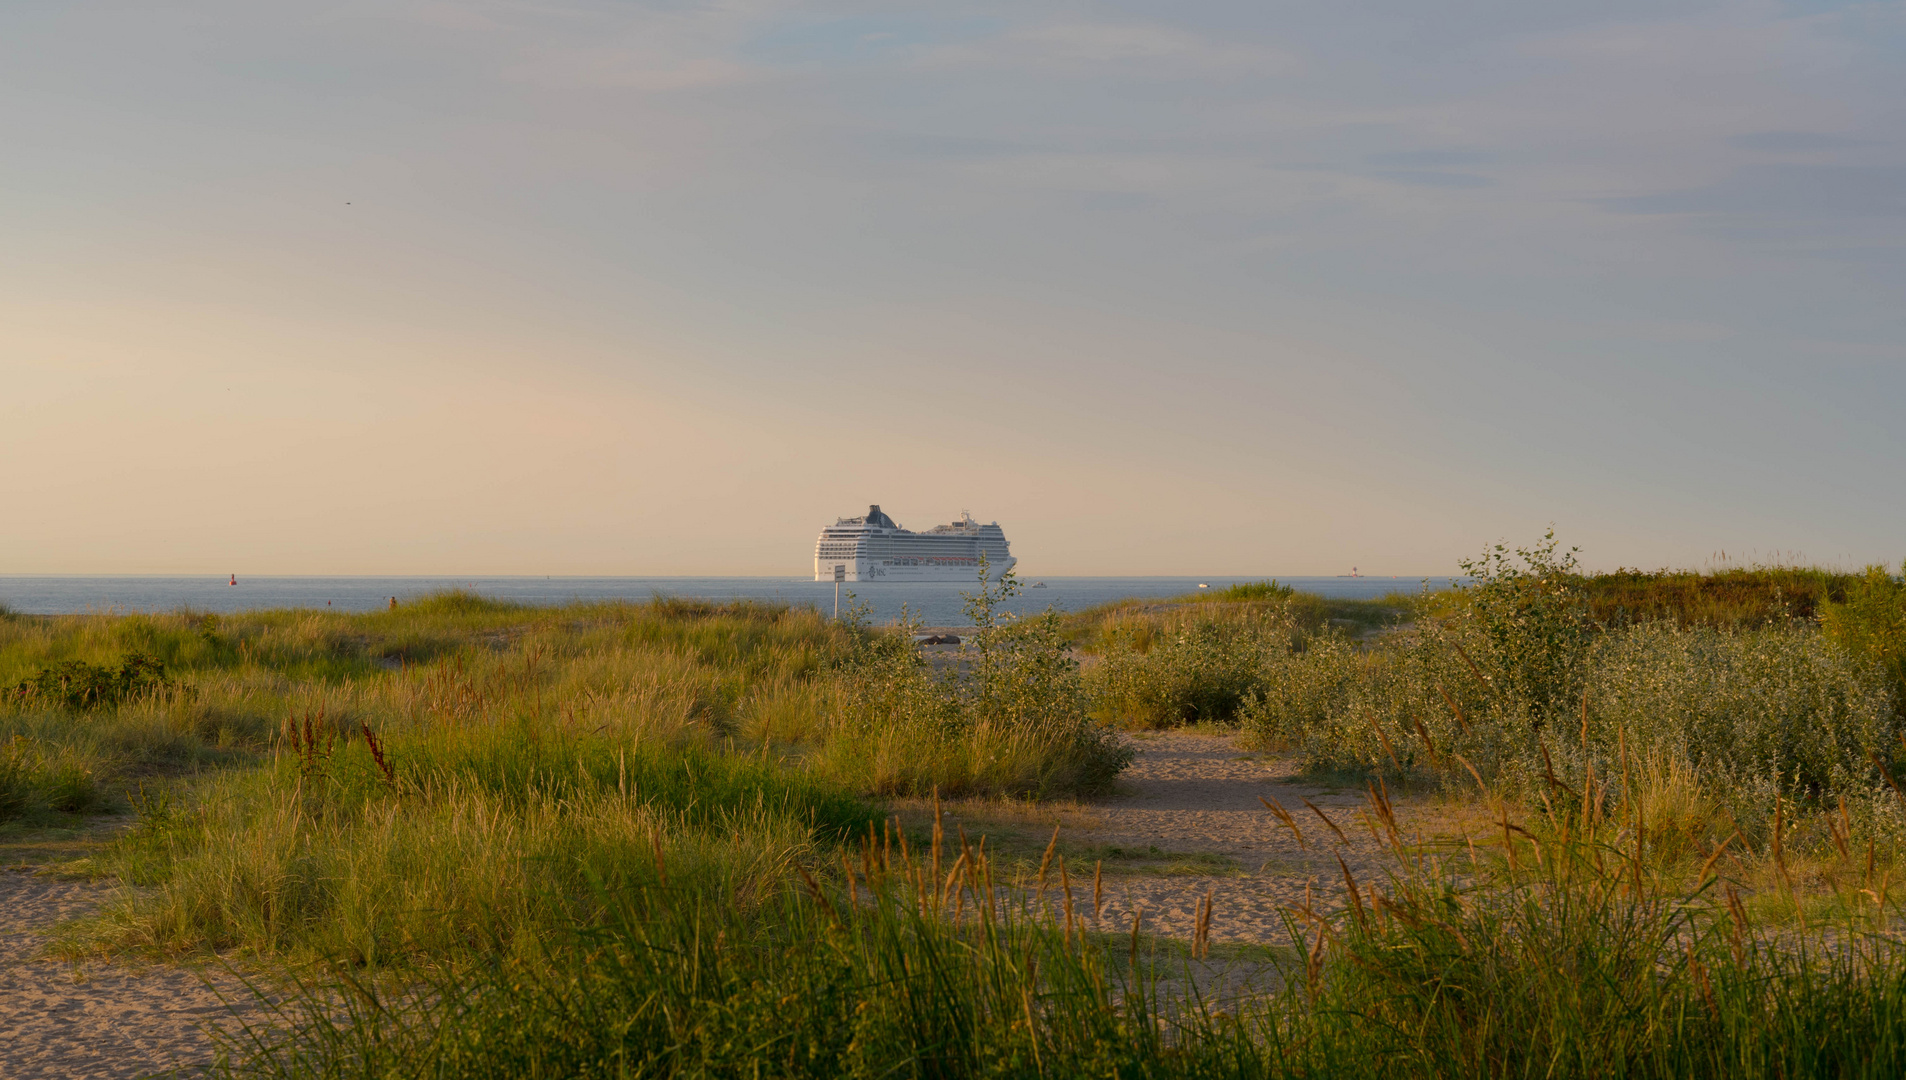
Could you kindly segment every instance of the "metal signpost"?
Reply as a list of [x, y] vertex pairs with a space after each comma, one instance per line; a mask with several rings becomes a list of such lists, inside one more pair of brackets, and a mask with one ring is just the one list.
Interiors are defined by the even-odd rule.
[[834, 619], [838, 621], [840, 601], [841, 584], [845, 579], [845, 564], [837, 564], [834, 570], [835, 593], [834, 604]]

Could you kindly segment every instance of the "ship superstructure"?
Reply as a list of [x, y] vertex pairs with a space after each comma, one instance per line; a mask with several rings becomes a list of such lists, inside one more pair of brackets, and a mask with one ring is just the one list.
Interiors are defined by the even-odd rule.
[[986, 556], [989, 576], [996, 578], [1016, 563], [999, 523], [981, 524], [964, 512], [959, 520], [920, 533], [905, 529], [883, 513], [878, 505], [872, 505], [865, 516], [838, 519], [820, 532], [815, 553], [815, 581], [834, 581], [839, 570], [847, 581], [893, 580], [976, 581], [981, 554]]

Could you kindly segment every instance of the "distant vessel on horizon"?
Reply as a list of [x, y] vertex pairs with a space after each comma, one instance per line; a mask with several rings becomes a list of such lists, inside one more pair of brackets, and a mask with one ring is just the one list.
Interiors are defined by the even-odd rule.
[[1016, 564], [999, 523], [980, 524], [964, 511], [959, 520], [917, 533], [899, 526], [875, 504], [862, 516], [838, 519], [834, 525], [822, 528], [815, 550], [815, 581], [975, 581], [981, 557], [986, 556], [988, 578], [996, 578]]

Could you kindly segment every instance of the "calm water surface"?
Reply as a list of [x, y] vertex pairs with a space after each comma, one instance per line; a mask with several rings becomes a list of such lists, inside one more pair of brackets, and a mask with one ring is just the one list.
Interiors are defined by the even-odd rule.
[[[0, 576], [0, 604], [20, 613], [59, 614], [95, 611], [160, 612], [183, 610], [224, 613], [255, 609], [295, 607], [355, 611], [381, 609], [395, 596], [400, 603], [438, 590], [461, 588], [494, 598], [538, 605], [619, 599], [644, 601], [656, 596], [754, 600], [833, 609], [835, 586], [801, 577], [241, 577], [234, 587], [226, 577], [150, 576]], [[1068, 612], [1127, 597], [1162, 598], [1263, 578], [1243, 577], [1043, 577], [1044, 588], [1029, 588], [1004, 606], [1023, 615], [1053, 608]], [[884, 623], [898, 619], [902, 605], [928, 625], [964, 625], [963, 594], [975, 590], [969, 583], [863, 582], [843, 586], [842, 605], [865, 604], [871, 622]], [[1277, 579], [1304, 591], [1345, 598], [1375, 597], [1391, 592], [1447, 587], [1452, 578], [1291, 577]]]

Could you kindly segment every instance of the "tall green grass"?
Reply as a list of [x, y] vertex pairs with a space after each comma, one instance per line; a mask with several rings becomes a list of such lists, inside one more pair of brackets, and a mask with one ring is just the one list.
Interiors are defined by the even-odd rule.
[[[800, 859], [867, 822], [869, 796], [913, 792], [1051, 794], [1103, 789], [1131, 754], [1086, 715], [1078, 672], [1048, 620], [990, 625], [977, 634], [966, 676], [936, 677], [903, 633], [826, 620], [810, 609], [684, 601], [525, 608], [453, 591], [378, 613], [263, 612], [240, 615], [94, 616], [14, 620], [0, 630], [0, 665], [34, 679], [34, 665], [113, 665], [132, 652], [158, 658], [171, 682], [118, 702], [63, 709], [17, 697], [0, 704], [0, 813], [78, 813], [116, 803], [139, 818], [94, 864], [147, 889], [93, 929], [91, 946], [178, 952], [218, 947], [278, 957], [347, 956], [367, 966], [470, 961], [488, 948], [529, 949], [588, 906], [589, 880], [623, 888], [651, 873], [659, 853], [722, 883], [730, 903], [761, 892]], [[983, 613], [998, 601], [997, 588], [978, 599]]]
[[1906, 1067], [1906, 958], [1892, 938], [1874, 933], [1898, 913], [1874, 903], [1796, 934], [1757, 921], [1728, 881], [1706, 873], [1689, 886], [1655, 876], [1623, 818], [1504, 822], [1503, 840], [1453, 859], [1410, 847], [1380, 795], [1369, 811], [1396, 849], [1401, 869], [1384, 880], [1345, 879], [1288, 911], [1294, 946], [1273, 955], [1243, 994], [1210, 998], [1208, 965], [1124, 928], [1101, 928], [1084, 894], [1054, 906], [1024, 904], [1031, 880], [1003, 889], [986, 854], [966, 843], [909, 851], [888, 831], [829, 865], [805, 866], [761, 903], [742, 910], [689, 883], [601, 892], [601, 916], [574, 927], [552, 957], [459, 969], [395, 988], [348, 976], [311, 982], [292, 998], [279, 1029], [260, 1027], [230, 1040], [235, 1075], [362, 1077], [645, 1076], [1176, 1077], [1698, 1077], [1889, 1076]]
[[654, 885], [664, 859], [732, 906], [778, 885], [794, 861], [832, 838], [859, 833], [873, 820], [869, 808], [847, 790], [756, 757], [511, 726], [395, 735], [383, 740], [330, 738], [315, 727], [266, 771], [230, 775], [199, 787], [190, 802], [145, 805], [137, 828], [102, 856], [102, 866], [147, 891], [110, 912], [92, 933], [95, 946], [179, 952], [211, 947], [300, 960], [331, 958], [367, 965], [469, 962], [494, 951], [530, 950], [568, 920], [587, 920], [595, 890]]

